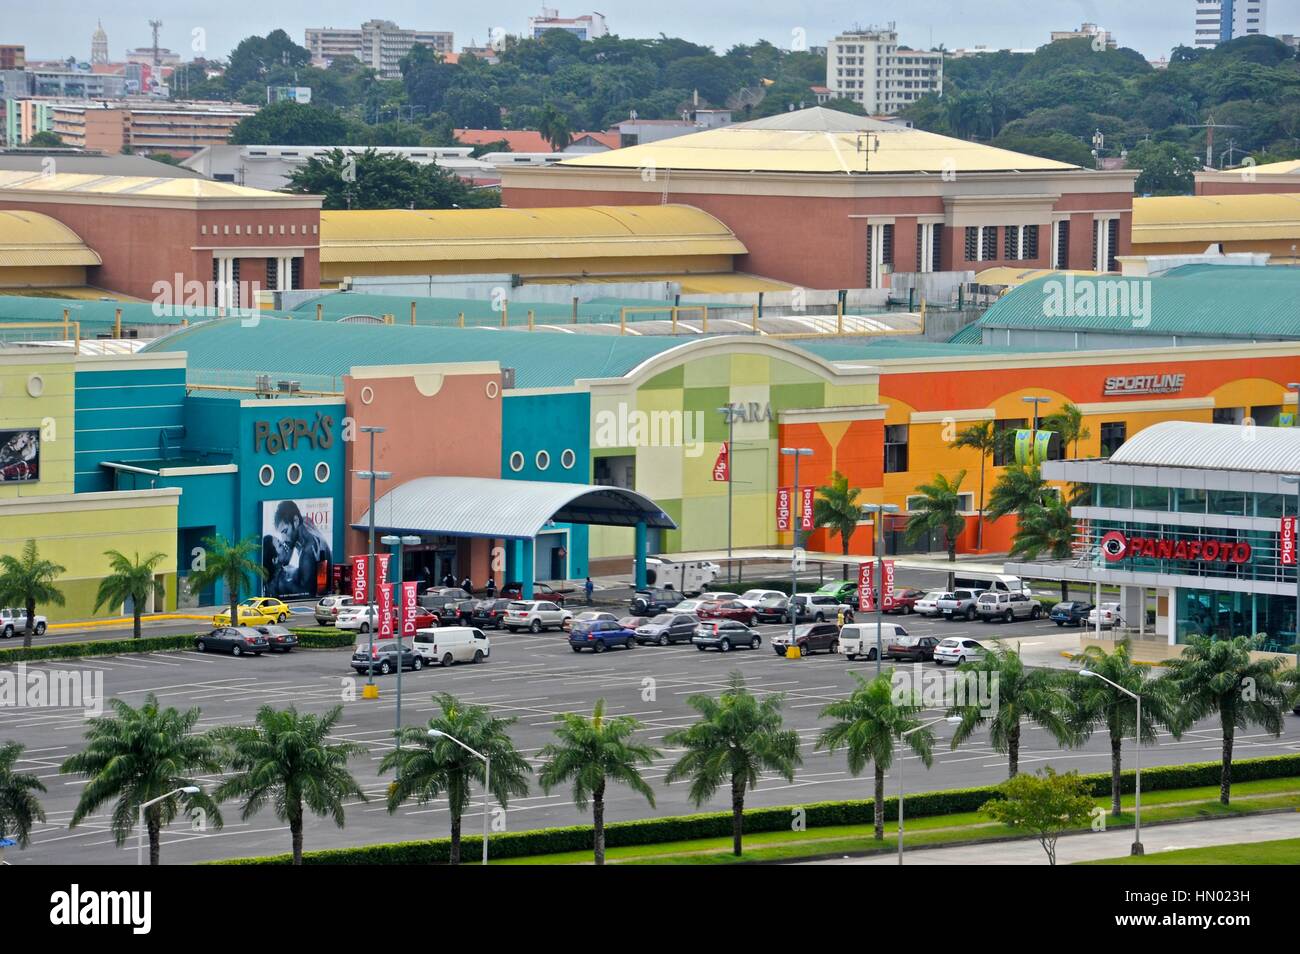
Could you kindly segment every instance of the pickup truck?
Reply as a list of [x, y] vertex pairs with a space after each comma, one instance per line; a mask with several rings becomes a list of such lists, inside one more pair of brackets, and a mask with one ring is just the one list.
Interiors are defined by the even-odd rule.
[[[8, 639], [25, 633], [27, 625], [27, 614], [25, 609], [0, 608], [0, 638]], [[33, 631], [35, 635], [43, 635], [47, 628], [47, 620], [45, 616], [35, 615], [33, 625]]]

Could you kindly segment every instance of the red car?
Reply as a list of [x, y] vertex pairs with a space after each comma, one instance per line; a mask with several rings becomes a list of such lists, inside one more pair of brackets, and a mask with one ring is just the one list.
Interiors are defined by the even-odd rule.
[[[535, 582], [531, 599], [551, 602], [562, 607], [565, 601], [565, 593], [570, 591], [563, 591], [557, 590], [545, 583]], [[513, 600], [522, 600], [522, 582], [507, 582], [499, 594], [503, 598]]]
[[915, 589], [907, 589], [893, 593], [893, 606], [888, 612], [900, 614], [910, 614], [915, 612], [916, 601], [922, 598], [926, 591]]
[[756, 609], [736, 600], [712, 601], [701, 604], [696, 611], [697, 617], [702, 620], [709, 619], [722, 619], [733, 620], [743, 623], [747, 626], [753, 625], [757, 614]]

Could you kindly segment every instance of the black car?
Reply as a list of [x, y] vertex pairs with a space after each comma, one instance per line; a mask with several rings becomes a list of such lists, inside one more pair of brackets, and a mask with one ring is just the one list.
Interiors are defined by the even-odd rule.
[[[823, 651], [833, 653], [838, 652], [839, 638], [839, 629], [835, 623], [817, 622], [795, 626], [793, 636], [793, 643], [798, 649], [801, 655], [807, 655], [813, 652]], [[787, 648], [792, 644], [791, 634], [787, 631], [774, 636], [771, 643], [774, 653], [785, 656]]]
[[930, 635], [906, 635], [891, 639], [884, 651], [883, 658], [889, 659], [920, 662], [933, 660], [935, 646], [940, 642], [939, 637]]
[[431, 589], [420, 597], [420, 603], [423, 607], [436, 613], [448, 602], [456, 602], [471, 599], [471, 594], [458, 587], [437, 587]]
[[253, 627], [218, 627], [207, 634], [196, 637], [195, 646], [199, 652], [228, 652], [237, 657], [247, 654], [259, 655], [269, 650], [270, 645], [266, 636]]
[[755, 604], [755, 621], [759, 623], [778, 623], [788, 621], [788, 597], [767, 597]]
[[678, 592], [671, 588], [647, 588], [636, 591], [631, 601], [631, 611], [633, 615], [645, 617], [655, 617], [670, 610], [681, 602], [684, 597]]
[[266, 625], [256, 627], [257, 631], [264, 635], [267, 639], [270, 651], [288, 653], [298, 645], [298, 639], [288, 628], [280, 625]]
[[479, 601], [472, 599], [449, 600], [437, 607], [434, 614], [438, 621], [439, 625], [466, 625], [471, 623], [474, 610]]
[[505, 615], [506, 610], [510, 603], [509, 599], [495, 598], [497, 599], [483, 599], [474, 603], [470, 616], [470, 624], [482, 628], [490, 628], [497, 629], [501, 628]]
[[649, 620], [644, 621], [635, 629], [637, 643], [646, 644], [651, 643], [663, 646], [679, 642], [690, 642], [700, 622], [694, 615], [685, 613], [669, 613], [660, 614]]
[[[394, 640], [374, 643], [373, 657], [366, 646], [358, 647], [351, 660], [351, 667], [359, 673], [366, 673], [372, 671], [377, 674], [386, 675], [394, 671], [398, 663], [398, 645]], [[424, 667], [423, 658], [410, 647], [403, 644], [401, 648], [401, 664], [403, 669], [419, 671]]]
[[1049, 614], [1049, 618], [1059, 626], [1083, 626], [1087, 624], [1088, 616], [1094, 607], [1092, 603], [1084, 601], [1063, 601], [1055, 604]]

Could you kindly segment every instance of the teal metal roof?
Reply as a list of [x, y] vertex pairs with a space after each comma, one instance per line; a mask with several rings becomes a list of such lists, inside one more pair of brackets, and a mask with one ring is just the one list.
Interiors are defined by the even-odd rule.
[[797, 346], [828, 361], [835, 362], [863, 361], [867, 362], [900, 359], [963, 357], [984, 354], [1016, 354], [1049, 349], [998, 345], [983, 345], [976, 336], [974, 343], [966, 344], [905, 337], [858, 340], [800, 340]]
[[[218, 316], [216, 308], [174, 308], [146, 302], [52, 298], [9, 295], [0, 295], [0, 323], [62, 321], [64, 308], [68, 310], [70, 321], [80, 322], [82, 326], [114, 326], [116, 309], [122, 310], [122, 324], [130, 326], [163, 325], [180, 325], [184, 319], [195, 321]], [[276, 315], [280, 312], [261, 312], [265, 314]]]
[[503, 367], [515, 368], [515, 388], [571, 386], [576, 379], [620, 377], [650, 357], [684, 344], [683, 339], [661, 336], [573, 335], [556, 332], [502, 330], [482, 327], [466, 329], [395, 324], [390, 326], [268, 318], [246, 324], [243, 319], [229, 318], [202, 322], [171, 333], [146, 345], [143, 352], [187, 352], [189, 380], [197, 383], [251, 386], [250, 375], [268, 373], [276, 380], [290, 378], [300, 381], [304, 390], [341, 390], [342, 377], [355, 367], [380, 365], [496, 361]]
[[[1280, 267], [1248, 267], [1188, 265], [1153, 278], [1106, 276], [1048, 276], [1020, 285], [995, 302], [976, 323], [982, 329], [1028, 329], [1058, 331], [1096, 331], [1138, 336], [1150, 335], [1274, 340], [1300, 338], [1300, 311], [1295, 304], [1300, 291], [1300, 270]], [[1097, 304], [1088, 309], [1080, 296], [1089, 294]]]

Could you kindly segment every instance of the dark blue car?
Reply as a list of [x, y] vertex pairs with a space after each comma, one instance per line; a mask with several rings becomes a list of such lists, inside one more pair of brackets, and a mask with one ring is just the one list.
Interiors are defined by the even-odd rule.
[[1049, 614], [1049, 618], [1059, 626], [1071, 625], [1076, 626], [1082, 626], [1087, 623], [1088, 615], [1093, 608], [1093, 603], [1082, 601], [1062, 601], [1054, 605]]
[[584, 649], [589, 649], [599, 654], [612, 646], [622, 646], [629, 649], [636, 645], [636, 635], [634, 630], [627, 628], [612, 620], [592, 620], [575, 622], [568, 636], [570, 646], [574, 652], [580, 652]]

